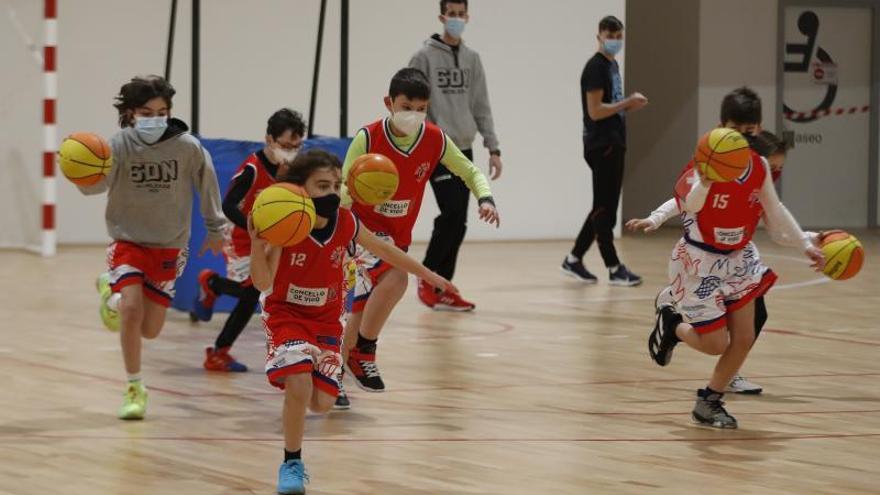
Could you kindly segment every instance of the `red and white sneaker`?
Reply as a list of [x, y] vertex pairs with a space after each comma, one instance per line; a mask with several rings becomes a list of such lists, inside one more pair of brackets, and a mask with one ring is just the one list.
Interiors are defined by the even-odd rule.
[[475, 304], [464, 299], [458, 294], [444, 292], [436, 296], [438, 299], [432, 308], [436, 311], [469, 312], [475, 310]]
[[417, 292], [419, 300], [425, 305], [430, 308], [434, 308], [439, 301], [439, 296], [433, 287], [420, 278], [418, 281], [418, 292]]

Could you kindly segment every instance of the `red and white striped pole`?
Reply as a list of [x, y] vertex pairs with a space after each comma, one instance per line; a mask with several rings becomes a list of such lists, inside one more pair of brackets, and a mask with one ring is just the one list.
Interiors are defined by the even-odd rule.
[[42, 211], [42, 233], [41, 254], [46, 257], [55, 255], [57, 242], [55, 224], [56, 183], [55, 178], [55, 158], [57, 147], [56, 122], [57, 76], [56, 72], [57, 16], [57, 0], [44, 0], [45, 43], [43, 53], [44, 83], [43, 117], [44, 131], [43, 156], [43, 183], [44, 189]]

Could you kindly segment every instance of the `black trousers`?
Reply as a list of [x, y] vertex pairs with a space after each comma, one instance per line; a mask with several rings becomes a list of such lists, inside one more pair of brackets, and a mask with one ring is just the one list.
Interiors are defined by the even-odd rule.
[[[470, 192], [463, 180], [453, 174], [443, 164], [438, 164], [430, 180], [432, 188], [441, 213], [434, 219], [434, 227], [423, 263], [428, 268], [449, 280], [453, 277], [460, 247], [465, 237]], [[468, 148], [461, 151], [468, 159], [473, 160], [473, 152]]]
[[242, 284], [220, 276], [211, 279], [210, 286], [218, 295], [229, 295], [238, 298], [238, 302], [230, 314], [215, 342], [215, 348], [229, 347], [233, 345], [250, 320], [255, 310], [261, 293], [253, 286], [242, 286]]
[[571, 254], [581, 259], [591, 246], [594, 240], [598, 243], [601, 255], [606, 266], [610, 267], [620, 264], [613, 241], [613, 229], [616, 223], [616, 217], [623, 180], [625, 148], [619, 146], [612, 145], [584, 152], [584, 157], [592, 172], [593, 205], [578, 235]]

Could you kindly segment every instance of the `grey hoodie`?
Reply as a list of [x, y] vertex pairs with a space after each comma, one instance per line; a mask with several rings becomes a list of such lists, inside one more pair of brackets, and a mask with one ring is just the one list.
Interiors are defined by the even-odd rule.
[[498, 150], [499, 143], [495, 134], [484, 71], [479, 55], [461, 42], [456, 50], [446, 44], [436, 34], [424, 42], [423, 47], [412, 57], [409, 66], [423, 71], [429, 78], [431, 85], [431, 100], [428, 109], [428, 119], [440, 126], [460, 149], [471, 149], [477, 130], [483, 137], [484, 146], [490, 150]]
[[169, 127], [160, 140], [152, 145], [141, 140], [133, 127], [124, 128], [110, 138], [113, 164], [106, 180], [94, 186], [79, 188], [86, 194], [97, 194], [109, 190], [105, 218], [110, 238], [131, 242], [148, 247], [169, 248], [182, 248], [186, 246], [190, 235], [193, 195], [197, 190], [200, 197], [200, 209], [205, 221], [209, 240], [222, 238], [221, 230], [227, 222], [222, 213], [219, 186], [210, 155], [201, 145], [198, 140], [187, 132], [186, 124], [176, 119], [169, 119]]

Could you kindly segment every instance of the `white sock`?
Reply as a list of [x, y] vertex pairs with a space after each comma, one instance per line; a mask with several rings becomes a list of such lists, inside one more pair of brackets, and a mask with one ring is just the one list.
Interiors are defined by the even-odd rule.
[[114, 293], [107, 299], [107, 305], [110, 310], [115, 311], [119, 311], [119, 302], [121, 299], [121, 293]]
[[578, 258], [571, 254], [568, 254], [566, 258], [566, 262], [569, 263], [575, 263], [581, 261]]
[[128, 383], [134, 383], [141, 382], [142, 378], [140, 373], [135, 373], [137, 374], [128, 374]]
[[618, 269], [620, 265], [616, 265], [608, 267], [609, 271], [613, 273], [614, 272]]

